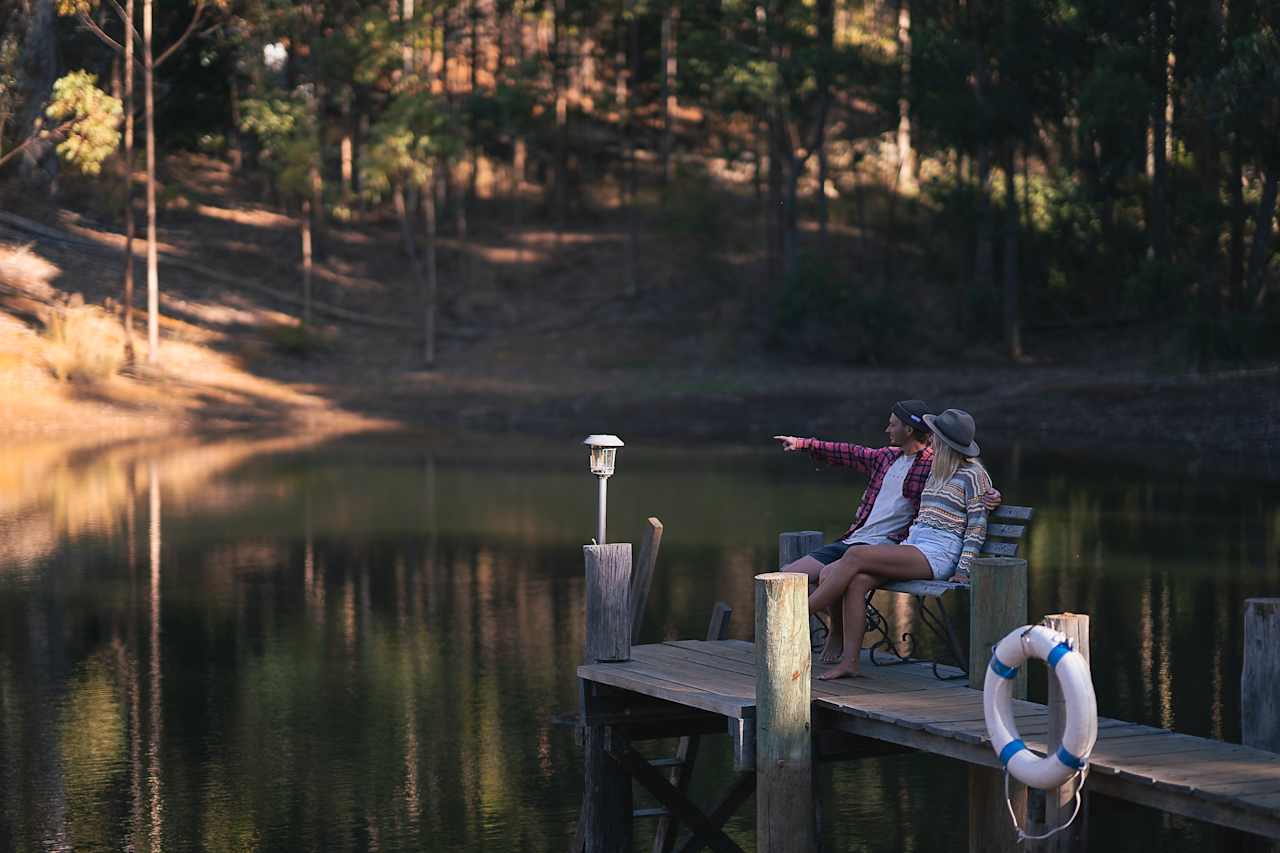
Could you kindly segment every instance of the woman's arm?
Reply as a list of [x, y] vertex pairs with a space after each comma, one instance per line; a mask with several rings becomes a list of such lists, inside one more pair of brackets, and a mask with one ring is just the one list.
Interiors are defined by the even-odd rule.
[[986, 538], [987, 530], [988, 511], [985, 498], [991, 487], [990, 478], [966, 471], [961, 473], [964, 477], [966, 509], [966, 520], [962, 551], [957, 564], [957, 568], [952, 580], [967, 580], [972, 562], [977, 556]]

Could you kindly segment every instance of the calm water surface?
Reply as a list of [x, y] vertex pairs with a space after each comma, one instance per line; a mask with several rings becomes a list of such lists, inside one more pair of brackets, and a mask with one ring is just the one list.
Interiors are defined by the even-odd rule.
[[[0, 451], [0, 850], [175, 851], [409, 850], [556, 851], [567, 849], [581, 797], [580, 756], [570, 731], [552, 720], [577, 703], [573, 667], [582, 645], [582, 543], [594, 534], [594, 484], [575, 436], [557, 444], [379, 437], [302, 448], [284, 441], [120, 448], [89, 453], [30, 447]], [[1217, 477], [1210, 466], [1137, 467], [1120, 460], [1007, 450], [989, 455], [989, 468], [1010, 501], [1039, 507], [1028, 548], [1032, 616], [1068, 609], [1092, 614], [1095, 679], [1101, 713], [1238, 742], [1243, 600], [1280, 593], [1280, 504], [1274, 483]], [[635, 539], [649, 514], [667, 526], [643, 638], [700, 637], [718, 598], [733, 606], [732, 636], [750, 638], [753, 573], [774, 567], [779, 530], [843, 530], [863, 485], [856, 477], [762, 445], [754, 448], [625, 448], [610, 489], [610, 539]], [[942, 850], [966, 848], [965, 769], [945, 759], [900, 755], [823, 769], [827, 849], [856, 851]], [[1097, 797], [1089, 827], [1095, 851], [1158, 843], [1167, 851], [1234, 850], [1242, 836]], [[730, 774], [727, 746], [717, 737], [703, 753], [694, 793], [707, 801]], [[753, 824], [749, 805], [728, 828], [749, 850]], [[639, 823], [636, 849], [647, 849], [651, 828]]]

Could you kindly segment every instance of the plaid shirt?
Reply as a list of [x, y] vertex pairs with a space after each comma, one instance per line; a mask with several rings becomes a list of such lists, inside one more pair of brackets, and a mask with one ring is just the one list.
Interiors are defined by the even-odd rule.
[[[869, 477], [869, 483], [857, 508], [853, 523], [840, 538], [844, 539], [864, 525], [871, 512], [888, 470], [902, 455], [903, 451], [896, 447], [869, 448], [854, 444], [822, 441], [811, 438], [801, 440], [800, 449], [807, 451], [813, 458], [834, 465], [851, 467]], [[934, 449], [926, 446], [917, 455], [904, 480], [902, 493], [918, 512], [922, 492], [931, 471]], [[889, 537], [895, 542], [900, 542], [907, 536], [909, 524]]]

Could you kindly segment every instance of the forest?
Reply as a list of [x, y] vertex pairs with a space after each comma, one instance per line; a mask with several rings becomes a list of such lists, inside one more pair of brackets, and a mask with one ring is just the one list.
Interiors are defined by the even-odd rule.
[[[397, 334], [422, 365], [434, 366], [476, 272], [478, 249], [534, 227], [553, 232], [555, 247], [574, 229], [606, 227], [617, 237], [607, 266], [624, 301], [653, 292], [652, 258], [671, 243], [679, 288], [726, 293], [751, 349], [846, 364], [885, 364], [905, 334], [918, 338], [908, 361], [962, 360], [981, 339], [985, 355], [1017, 362], [1034, 355], [1042, 336], [1103, 331], [1115, 340], [1155, 340], [1174, 364], [1192, 369], [1260, 362], [1280, 351], [1275, 232], [1280, 172], [1280, 6], [1260, 0], [615, 0], [306, 0], [0, 0], [0, 198], [6, 211], [48, 222], [48, 204], [77, 208], [125, 240], [112, 310], [123, 324], [129, 360], [142, 361], [140, 318], [146, 317], [146, 361], [157, 361], [160, 306], [157, 231], [177, 207], [167, 179], [182, 156], [224, 163], [243, 200], [278, 211], [290, 221], [293, 280], [275, 284], [293, 295], [302, 348], [318, 303], [397, 318]], [[401, 271], [392, 302], [369, 306], [317, 279], [345, 231], [385, 222], [371, 252], [395, 254]], [[546, 270], [513, 278], [536, 304]]]

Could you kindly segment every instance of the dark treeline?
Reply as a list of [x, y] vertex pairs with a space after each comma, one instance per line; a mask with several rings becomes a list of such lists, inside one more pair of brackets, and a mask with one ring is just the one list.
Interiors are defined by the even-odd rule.
[[[761, 281], [771, 296], [773, 339], [783, 345], [856, 360], [871, 357], [866, 347], [920, 319], [901, 294], [935, 293], [925, 312], [958, 340], [983, 334], [1015, 360], [1040, 328], [1159, 327], [1197, 365], [1272, 355], [1280, 335], [1274, 234], [1280, 173], [1280, 5], [1259, 0], [901, 0], [893, 2], [683, 0], [310, 0], [189, 0], [155, 4], [155, 53], [172, 46], [156, 69], [155, 137], [163, 150], [197, 149], [223, 157], [299, 218], [304, 287], [309, 299], [312, 256], [323, 257], [326, 230], [373, 211], [394, 212], [421, 309], [423, 361], [436, 356], [437, 236], [444, 233], [464, 249], [477, 228], [520, 227], [526, 212], [563, 231], [606, 204], [623, 211], [625, 290], [637, 294], [636, 245], [645, 224], [676, 215], [715, 251], [721, 225], [707, 196], [737, 188], [758, 212]], [[149, 0], [0, 0], [0, 156], [26, 139], [59, 73], [85, 68], [139, 117], [128, 96], [144, 75], [125, 74], [123, 19], [153, 14]], [[848, 317], [852, 335], [822, 335], [833, 315]], [[24, 169], [28, 180], [49, 180], [55, 165]], [[122, 180], [123, 169], [104, 169], [98, 181]], [[26, 160], [55, 159], [32, 145]]]

